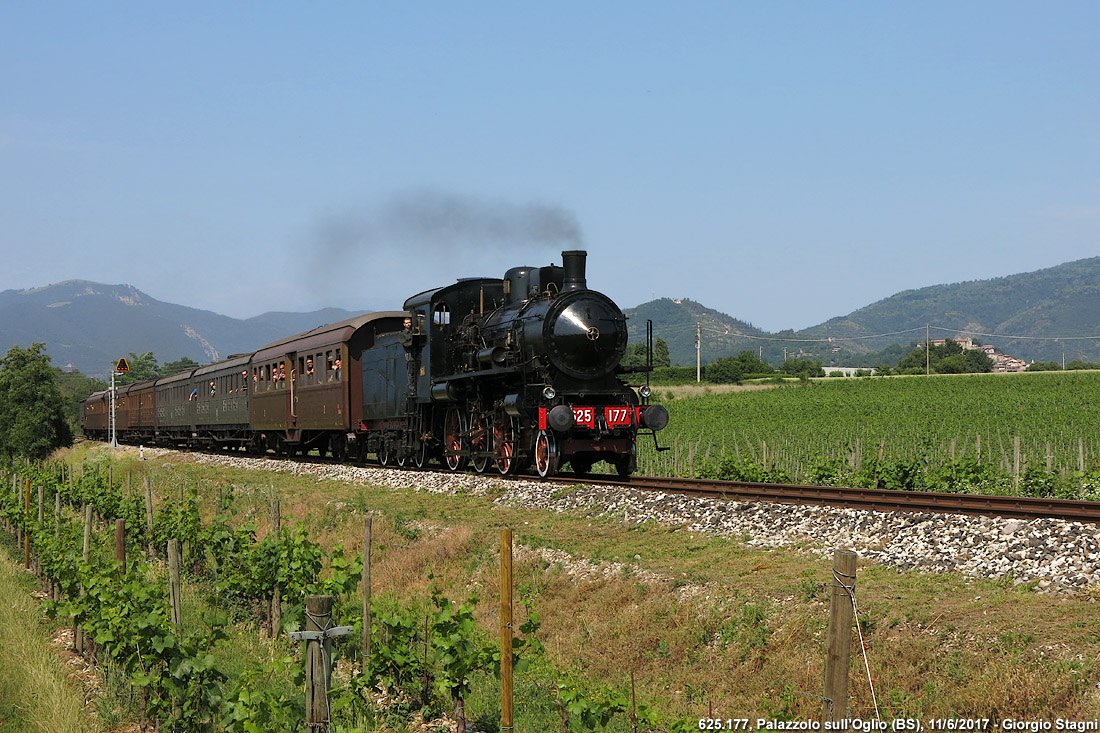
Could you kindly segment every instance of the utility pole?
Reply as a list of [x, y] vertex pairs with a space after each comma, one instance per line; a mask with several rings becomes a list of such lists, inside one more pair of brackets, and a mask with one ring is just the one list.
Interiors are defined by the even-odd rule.
[[931, 345], [930, 340], [930, 325], [926, 323], [926, 339], [925, 343], [926, 359], [926, 376], [930, 376], [930, 349]]
[[703, 329], [701, 321], [697, 321], [696, 326], [696, 340], [697, 372], [696, 379], [697, 383], [701, 382], [701, 338], [703, 330], [706, 330], [715, 333], [728, 336], [730, 333], [728, 328], [722, 332], [715, 329]]
[[701, 321], [697, 321], [696, 338], [695, 342], [697, 354], [697, 383], [701, 382]]

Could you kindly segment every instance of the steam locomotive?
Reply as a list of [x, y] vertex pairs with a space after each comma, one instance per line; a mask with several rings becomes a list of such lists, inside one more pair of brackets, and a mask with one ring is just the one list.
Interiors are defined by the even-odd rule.
[[[255, 352], [165, 378], [132, 384], [117, 390], [114, 431], [120, 441], [200, 448], [245, 449], [257, 454], [331, 453], [335, 458], [365, 461], [371, 453], [383, 465], [440, 461], [452, 471], [465, 468], [511, 474], [533, 467], [540, 477], [551, 476], [568, 464], [574, 472], [586, 473], [605, 460], [623, 477], [635, 472], [637, 436], [659, 431], [669, 423], [666, 408], [649, 402], [649, 387], [632, 388], [623, 382], [619, 366], [627, 346], [626, 317], [610, 298], [586, 287], [584, 251], [565, 251], [561, 266], [513, 267], [501, 278], [470, 278], [408, 298], [402, 310], [371, 313], [281, 340]], [[84, 401], [84, 434], [103, 439], [110, 433], [109, 392], [98, 392]]]

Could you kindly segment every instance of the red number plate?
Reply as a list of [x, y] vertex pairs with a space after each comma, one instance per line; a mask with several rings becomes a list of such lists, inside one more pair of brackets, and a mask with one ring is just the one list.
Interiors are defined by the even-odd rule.
[[573, 407], [575, 424], [591, 429], [595, 429], [595, 415], [594, 408], [590, 407]]
[[609, 428], [612, 428], [631, 425], [632, 411], [629, 407], [605, 407], [605, 419]]

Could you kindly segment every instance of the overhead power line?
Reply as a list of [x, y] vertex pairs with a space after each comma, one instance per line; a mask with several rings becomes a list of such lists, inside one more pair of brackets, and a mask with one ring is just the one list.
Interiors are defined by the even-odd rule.
[[[873, 339], [910, 333], [925, 331], [923, 327], [918, 327], [899, 331], [876, 334], [856, 336], [833, 336], [825, 338], [803, 338], [760, 336], [731, 331], [730, 335], [752, 340], [806, 343], [833, 343], [845, 341]], [[983, 332], [929, 325], [928, 329], [963, 335], [988, 337], [1006, 340], [1069, 341], [1081, 341], [1085, 340], [1100, 341], [1100, 335], [1092, 336], [1030, 336]]]

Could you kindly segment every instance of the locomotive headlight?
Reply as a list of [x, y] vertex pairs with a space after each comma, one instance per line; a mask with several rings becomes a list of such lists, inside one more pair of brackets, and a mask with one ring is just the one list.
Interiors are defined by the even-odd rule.
[[645, 385], [640, 388], [639, 392], [640, 396], [644, 399], [648, 399], [651, 395], [651, 388], [647, 385]]
[[553, 400], [556, 396], [556, 390], [552, 386], [548, 386], [544, 388], [542, 393], [543, 397], [547, 400]]

